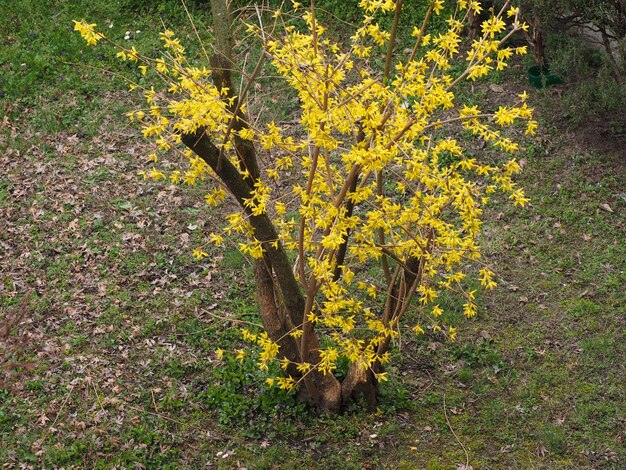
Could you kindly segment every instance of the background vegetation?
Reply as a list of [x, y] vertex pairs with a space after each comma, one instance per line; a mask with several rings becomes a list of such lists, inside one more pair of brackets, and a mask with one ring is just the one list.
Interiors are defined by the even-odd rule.
[[[541, 122], [539, 139], [526, 142], [522, 181], [533, 203], [521, 216], [504, 201], [490, 213], [485, 238], [489, 260], [498, 266], [501, 287], [481, 298], [481, 317], [460, 329], [457, 345], [445, 347], [432, 338], [403, 342], [406, 376], [392, 370], [378, 413], [367, 414], [357, 409], [339, 418], [317, 417], [264, 387], [254, 364], [216, 357], [215, 348], [241, 348], [237, 322], [254, 318], [254, 298], [247, 263], [233, 247], [194, 264], [190, 251], [213, 222], [197, 191], [141, 180], [131, 175], [147, 166], [138, 134], [120, 114], [129, 100], [117, 78], [69, 64], [77, 62], [113, 69], [113, 58], [88, 51], [72, 30], [71, 19], [85, 17], [109, 28], [110, 35], [147, 47], [156, 44], [161, 21], [193, 38], [185, 17], [175, 0], [148, 6], [132, 1], [1, 0], [0, 33], [0, 149], [0, 319], [12, 316], [25, 292], [34, 288], [24, 320], [4, 342], [0, 360], [17, 361], [19, 368], [2, 369], [0, 395], [0, 461], [7, 466], [108, 468], [118, 466], [253, 468], [452, 468], [469, 463], [475, 468], [624, 468], [626, 321], [626, 162], [623, 138], [587, 120], [583, 128], [572, 127], [564, 117], [569, 111], [561, 99], [568, 86], [531, 93]], [[465, 90], [477, 99], [500, 101], [502, 88], [527, 89], [524, 62], [493, 79]], [[207, 11], [200, 4], [192, 10], [199, 23], [205, 22]]]
[[567, 77], [568, 92], [564, 97], [566, 106], [569, 110], [567, 118], [578, 124], [591, 119], [599, 126], [604, 119], [606, 128], [620, 135], [624, 131], [623, 122], [615, 117], [626, 104], [626, 83], [624, 79], [626, 68], [626, 4], [621, 0], [555, 0], [549, 1], [530, 0], [519, 3], [525, 10], [525, 15], [534, 28], [543, 31], [546, 63], [555, 71]]

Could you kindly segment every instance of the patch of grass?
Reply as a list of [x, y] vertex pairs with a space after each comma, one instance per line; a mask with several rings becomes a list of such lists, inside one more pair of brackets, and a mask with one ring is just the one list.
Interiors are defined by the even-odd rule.
[[243, 268], [245, 264], [246, 260], [242, 254], [238, 249], [234, 248], [230, 248], [223, 252], [222, 266], [228, 270], [238, 270]]
[[15, 413], [14, 408], [11, 404], [10, 396], [8, 390], [4, 389], [0, 389], [0, 431], [4, 433], [10, 432], [19, 421], [19, 415]]
[[540, 431], [540, 439], [544, 444], [548, 451], [558, 454], [564, 454], [567, 450], [567, 438], [563, 428], [552, 424], [546, 424]]
[[499, 351], [492, 341], [487, 340], [483, 340], [476, 344], [467, 343], [455, 347], [451, 349], [452, 356], [457, 359], [462, 359], [466, 365], [470, 368], [484, 367], [486, 366], [499, 369], [500, 370], [504, 367], [504, 363], [501, 358]]
[[[0, 85], [4, 99], [2, 103], [10, 118], [23, 109], [39, 109], [34, 113], [30, 113], [30, 123], [34, 128], [54, 132], [69, 129], [88, 135], [97, 135], [97, 122], [110, 111], [108, 106], [103, 106], [102, 95], [124, 87], [124, 82], [115, 76], [103, 74], [99, 78], [93, 69], [114, 69], [118, 64], [112, 51], [102, 48], [89, 52], [81, 37], [73, 31], [72, 20], [85, 18], [94, 23], [115, 41], [123, 42], [126, 31], [131, 30], [131, 39], [127, 42], [142, 50], [155, 51], [158, 44], [158, 37], [147, 32], [161, 29], [160, 15], [177, 26], [182, 33], [191, 29], [177, 0], [163, 0], [146, 6], [144, 15], [135, 15], [130, 8], [121, 8], [118, 3], [85, 1], [67, 2], [56, 0], [23, 0], [4, 9], [5, 19], [0, 25], [0, 66], [3, 72]], [[198, 22], [206, 21], [207, 13], [204, 9], [191, 9]], [[191, 54], [200, 47], [190, 41]], [[205, 31], [201, 30], [204, 37], [208, 37]]]

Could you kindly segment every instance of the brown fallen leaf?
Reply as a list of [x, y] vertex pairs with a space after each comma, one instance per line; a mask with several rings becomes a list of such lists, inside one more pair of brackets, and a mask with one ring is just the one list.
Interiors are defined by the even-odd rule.
[[612, 213], [614, 212], [610, 205], [606, 203], [602, 203], [598, 206], [603, 210]]
[[430, 351], [435, 351], [439, 348], [443, 346], [441, 343], [435, 342], [430, 342], [427, 347]]
[[492, 383], [495, 385], [500, 385], [500, 383], [496, 376], [488, 375], [487, 374], [487, 379]]

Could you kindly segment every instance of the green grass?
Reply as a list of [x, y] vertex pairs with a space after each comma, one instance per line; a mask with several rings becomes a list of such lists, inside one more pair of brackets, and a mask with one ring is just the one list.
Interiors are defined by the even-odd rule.
[[[159, 43], [158, 36], [149, 32], [161, 30], [161, 20], [176, 24], [182, 36], [189, 36], [191, 29], [185, 20], [185, 14], [176, 0], [161, 0], [157, 2], [129, 1], [106, 2], [47, 0], [22, 0], [18, 2], [3, 0], [0, 4], [4, 13], [0, 26], [0, 89], [3, 95], [2, 110], [9, 117], [26, 114], [31, 129], [51, 132], [72, 131], [82, 135], [97, 135], [98, 123], [125, 110], [123, 102], [110, 98], [126, 85], [120, 78], [100, 71], [121, 67], [112, 50], [104, 48], [97, 50], [88, 48], [82, 39], [73, 29], [72, 21], [84, 18], [97, 25], [113, 40], [146, 51], [156, 51]], [[205, 9], [192, 8], [197, 24], [206, 24], [208, 13]], [[131, 31], [132, 39], [124, 41], [126, 31]], [[195, 41], [191, 46], [191, 53], [199, 47]], [[208, 36], [204, 28], [200, 28], [203, 38]]]
[[[526, 142], [526, 169], [520, 180], [532, 199], [532, 206], [519, 212], [500, 200], [488, 214], [484, 238], [485, 259], [497, 269], [501, 286], [478, 299], [483, 307], [478, 319], [460, 326], [458, 343], [443, 346], [433, 337], [403, 338], [402, 354], [395, 353], [389, 382], [382, 385], [379, 411], [369, 414], [356, 404], [343, 416], [317, 416], [290, 396], [267, 389], [250, 356], [241, 363], [229, 357], [219, 361], [214, 350], [244, 348], [235, 319], [256, 322], [250, 264], [233, 248], [214, 249], [205, 261], [192, 261], [191, 250], [215, 224], [198, 191], [137, 179], [146, 148], [122, 115], [128, 104], [121, 81], [69, 62], [107, 68], [119, 65], [109, 53], [87, 48], [72, 29], [71, 19], [85, 17], [123, 40], [123, 32], [140, 30], [131, 43], [149, 49], [156, 45], [161, 16], [190, 39], [193, 35], [175, 1], [141, 2], [26, 0], [0, 3], [4, 15], [0, 23], [0, 106], [9, 122], [0, 126], [0, 218], [6, 222], [0, 231], [0, 316], [14, 309], [28, 288], [35, 288], [26, 322], [13, 337], [27, 338], [19, 360], [22, 365], [0, 391], [0, 461], [10, 466], [104, 468], [142, 466], [150, 468], [212, 467], [283, 468], [454, 468], [465, 462], [464, 444], [474, 468], [622, 468], [626, 458], [623, 444], [625, 361], [626, 202], [619, 197], [626, 185], [620, 153], [600, 152], [561, 127], [553, 127], [539, 98], [535, 104], [544, 123], [538, 140]], [[520, 86], [521, 66], [496, 78], [503, 87]], [[461, 305], [455, 298], [442, 298], [452, 319], [460, 316]], [[471, 96], [494, 100], [487, 83], [478, 84]], [[193, 7], [193, 15], [205, 22], [207, 11]], [[612, 214], [600, 207], [610, 203]]]

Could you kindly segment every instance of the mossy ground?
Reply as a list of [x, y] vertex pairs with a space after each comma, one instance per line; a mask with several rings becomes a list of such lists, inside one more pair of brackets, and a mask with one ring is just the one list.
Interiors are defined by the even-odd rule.
[[[315, 416], [289, 398], [266, 390], [251, 361], [217, 360], [214, 350], [241, 347], [236, 320], [254, 321], [254, 292], [247, 263], [234, 248], [214, 252], [202, 262], [192, 261], [191, 249], [216, 223], [202, 201], [202, 191], [143, 181], [135, 174], [146, 166], [144, 143], [121, 115], [129, 103], [120, 80], [66, 62], [113, 68], [114, 58], [86, 49], [72, 30], [71, 19], [88, 17], [121, 39], [131, 29], [138, 47], [154, 47], [161, 15], [191, 39], [186, 19], [173, 0], [136, 12], [105, 1], [1, 1], [0, 58], [3, 121], [0, 125], [0, 317], [13, 312], [25, 291], [34, 290], [26, 317], [7, 345], [19, 352], [19, 365], [0, 392], [0, 460], [6, 467], [175, 468], [457, 468], [468, 460], [472, 468], [623, 468], [626, 464], [626, 373], [626, 148], [619, 136], [589, 138], [594, 133], [570, 131], [558, 118], [558, 104], [546, 105], [550, 97], [532, 92], [541, 122], [539, 138], [525, 142], [525, 170], [520, 179], [533, 203], [521, 212], [500, 200], [487, 215], [484, 238], [485, 259], [497, 268], [501, 286], [483, 297], [480, 318], [464, 324], [454, 345], [442, 344], [434, 338], [405, 340], [376, 414], [368, 414], [356, 407], [340, 417]], [[519, 63], [493, 83], [477, 84], [473, 94], [498, 102], [502, 89], [522, 89], [525, 68]], [[207, 13], [200, 7], [193, 14], [204, 20]]]

